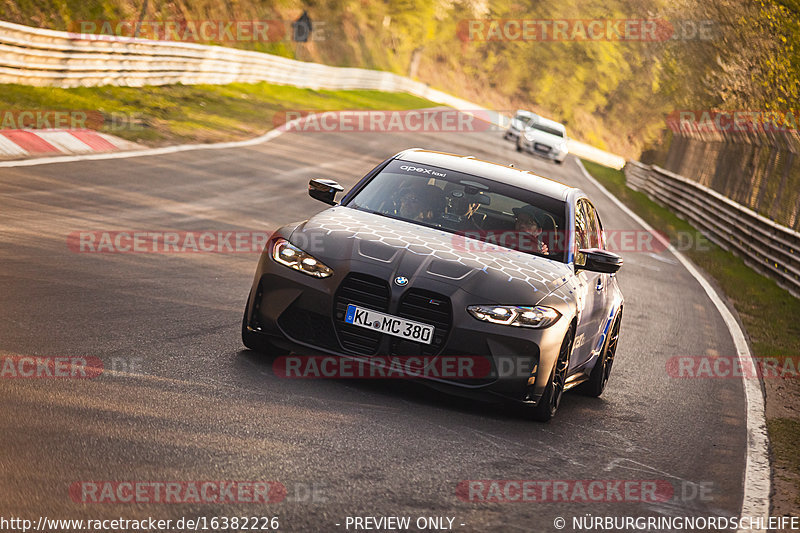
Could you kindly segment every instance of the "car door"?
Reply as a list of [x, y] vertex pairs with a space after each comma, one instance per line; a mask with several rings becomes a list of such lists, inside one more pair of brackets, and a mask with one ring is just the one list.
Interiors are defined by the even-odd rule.
[[[575, 211], [575, 248], [574, 252], [576, 272], [579, 288], [577, 292], [577, 325], [575, 341], [569, 368], [578, 368], [588, 361], [592, 354], [593, 343], [599, 328], [598, 318], [596, 311], [597, 305], [602, 299], [601, 295], [603, 282], [601, 274], [581, 269], [580, 266], [583, 262], [583, 256], [578, 250], [592, 247], [592, 235], [597, 229], [589, 215], [588, 202], [584, 199], [580, 199], [576, 202]], [[595, 232], [595, 243], [598, 236]]]

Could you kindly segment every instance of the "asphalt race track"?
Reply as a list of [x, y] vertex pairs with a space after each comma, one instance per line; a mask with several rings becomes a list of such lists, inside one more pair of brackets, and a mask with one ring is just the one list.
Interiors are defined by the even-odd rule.
[[[257, 253], [77, 253], [66, 245], [71, 232], [95, 230], [269, 230], [323, 210], [324, 205], [306, 196], [309, 177], [333, 177], [348, 188], [377, 163], [406, 147], [427, 147], [516, 165], [585, 189], [597, 207], [607, 230], [639, 230], [637, 224], [585, 179], [572, 156], [561, 166], [518, 153], [498, 132], [454, 134], [287, 133], [270, 142], [247, 148], [188, 151], [165, 155], [0, 168], [0, 355], [98, 357], [106, 370], [94, 379], [0, 379], [0, 490], [3, 515], [33, 518], [164, 518], [230, 516], [279, 516], [281, 531], [344, 531], [347, 516], [453, 516], [455, 531], [555, 531], [553, 519], [582, 515], [739, 515], [746, 454], [745, 400], [740, 379], [676, 379], [665, 370], [672, 356], [736, 355], [728, 330], [698, 282], [667, 252], [622, 252], [626, 263], [618, 275], [626, 300], [619, 350], [608, 388], [600, 400], [567, 393], [556, 418], [549, 424], [530, 423], [495, 406], [445, 396], [413, 382], [281, 379], [272, 372], [272, 360], [243, 348], [240, 339], [241, 316], [257, 260]], [[87, 480], [135, 481], [264, 480], [281, 482], [289, 491], [284, 502], [269, 504], [75, 503], [69, 486]], [[659, 480], [671, 484], [675, 494], [665, 502], [465, 502], [455, 495], [459, 481], [483, 479], [574, 480]]]

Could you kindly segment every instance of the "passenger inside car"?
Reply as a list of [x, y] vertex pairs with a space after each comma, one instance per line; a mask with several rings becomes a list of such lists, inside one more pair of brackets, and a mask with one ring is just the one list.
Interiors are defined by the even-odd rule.
[[533, 246], [531, 250], [545, 255], [549, 254], [549, 247], [543, 238], [543, 221], [548, 217], [545, 213], [531, 205], [526, 205], [521, 208], [513, 208], [515, 219], [515, 231], [526, 233], [532, 237]]

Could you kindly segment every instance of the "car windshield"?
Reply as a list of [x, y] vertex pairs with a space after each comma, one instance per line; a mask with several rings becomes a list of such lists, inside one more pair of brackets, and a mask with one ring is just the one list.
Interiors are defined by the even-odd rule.
[[530, 125], [533, 128], [546, 133], [563, 138], [565, 134], [562, 130], [544, 124], [532, 122]]
[[[443, 230], [460, 236], [454, 242], [454, 248], [469, 246], [470, 239], [489, 243], [490, 246], [474, 246], [473, 250], [492, 249], [492, 245], [550, 258], [557, 261], [566, 262], [565, 202], [517, 187], [491, 180], [442, 168], [394, 159], [345, 203], [348, 207]], [[531, 180], [542, 179], [530, 176]]]

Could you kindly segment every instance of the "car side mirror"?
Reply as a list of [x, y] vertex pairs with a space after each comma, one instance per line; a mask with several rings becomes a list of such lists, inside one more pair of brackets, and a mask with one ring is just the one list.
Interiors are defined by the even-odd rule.
[[575, 270], [582, 269], [594, 272], [607, 273], [612, 274], [617, 272], [623, 264], [623, 260], [621, 256], [611, 252], [597, 248], [581, 249], [575, 259]]
[[338, 192], [341, 192], [345, 189], [335, 181], [333, 180], [321, 178], [314, 178], [309, 181], [308, 192], [311, 197], [315, 199], [331, 205], [336, 205], [335, 196]]

